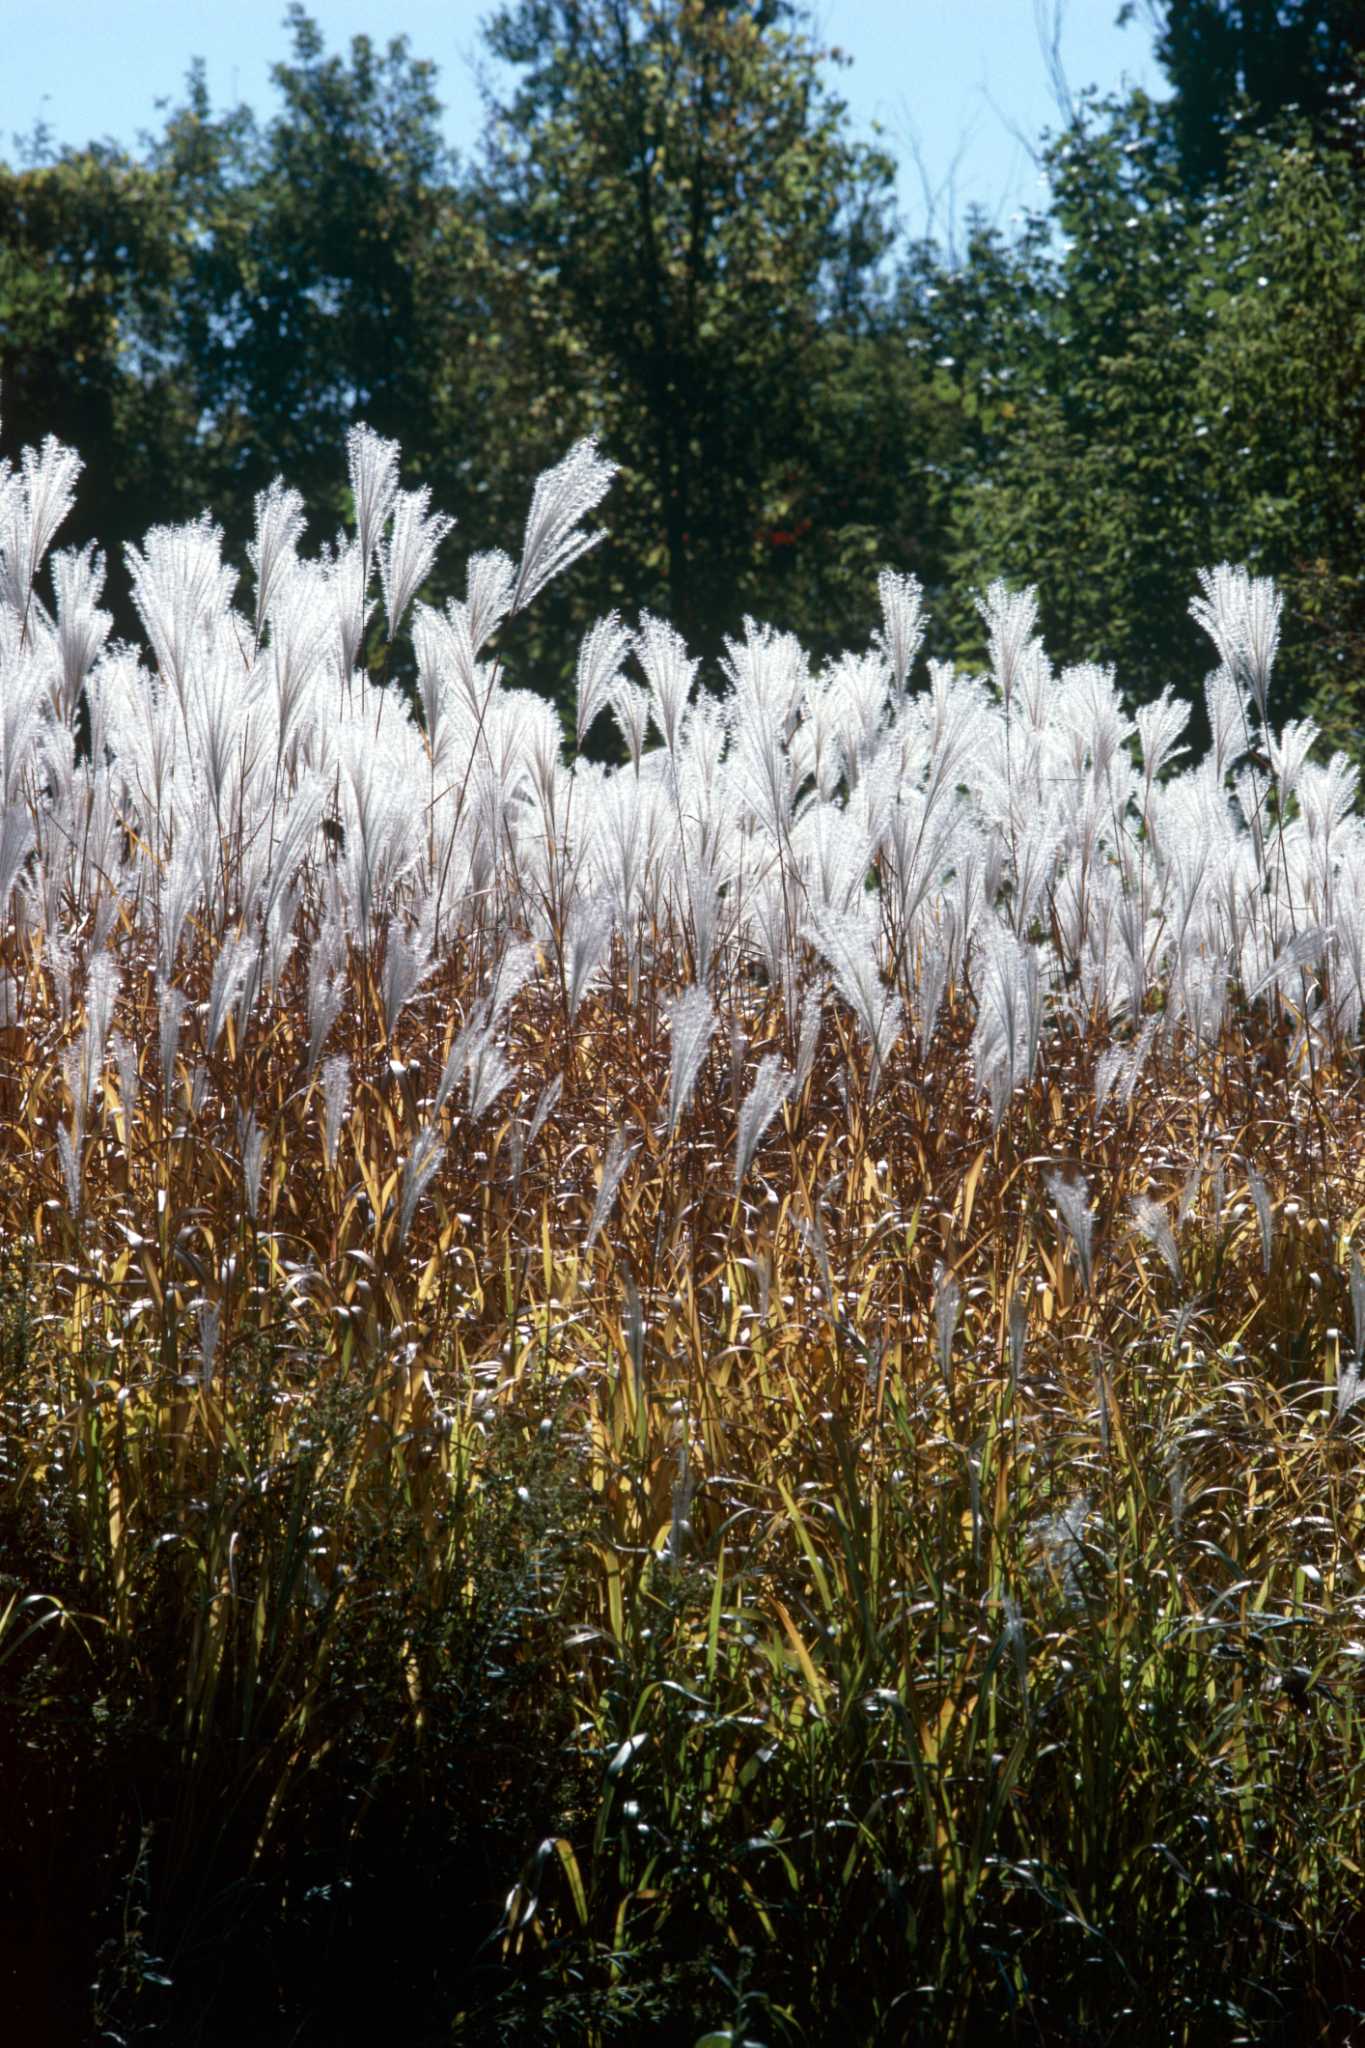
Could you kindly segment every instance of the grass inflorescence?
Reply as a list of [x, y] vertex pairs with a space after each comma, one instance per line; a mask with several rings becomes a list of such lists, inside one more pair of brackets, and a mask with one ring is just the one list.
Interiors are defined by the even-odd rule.
[[1271, 596], [1225, 570], [1205, 580], [1213, 762], [1173, 775], [1174, 707], [1132, 725], [1100, 670], [1052, 678], [1025, 602], [989, 593], [992, 675], [910, 689], [917, 593], [890, 577], [875, 652], [814, 679], [793, 647], [750, 627], [718, 708], [658, 620], [634, 638], [661, 747], [649, 749], [628, 634], [607, 624], [584, 651], [580, 707], [617, 710], [629, 762], [570, 767], [480, 648], [581, 546], [605, 467], [585, 445], [539, 489], [522, 562], [476, 556], [466, 605], [417, 616], [415, 711], [363, 670], [371, 555], [397, 588], [396, 454], [362, 435], [351, 448], [360, 537], [314, 565], [295, 559], [287, 493], [263, 500], [256, 618], [232, 610], [206, 528], [152, 538], [136, 569], [155, 669], [42, 608], [34, 548], [61, 451], [9, 478], [0, 646], [7, 714], [0, 954], [0, 1703], [5, 1965], [12, 2003], [51, 2039], [731, 2042], [1347, 2042], [1365, 2025], [1365, 1508], [1359, 1488], [1365, 1307], [1355, 819], [1342, 769], [1267, 724]]

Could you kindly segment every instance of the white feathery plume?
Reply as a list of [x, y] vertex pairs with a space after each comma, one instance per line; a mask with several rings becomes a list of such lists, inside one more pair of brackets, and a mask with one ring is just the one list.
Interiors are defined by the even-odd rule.
[[307, 997], [307, 1017], [309, 1036], [307, 1065], [310, 1074], [315, 1070], [325, 1042], [340, 1013], [345, 998], [346, 986], [344, 938], [338, 923], [333, 919], [325, 922], [310, 952]]
[[470, 739], [490, 692], [491, 671], [478, 663], [467, 604], [451, 599], [442, 615], [421, 603], [416, 606], [411, 637], [418, 664], [418, 689], [428, 742], [433, 754], [441, 751], [445, 723], [457, 717], [457, 706], [470, 720]]
[[758, 623], [746, 615], [742, 642], [727, 637], [721, 667], [732, 687], [731, 716], [743, 724], [748, 717], [765, 731], [774, 730], [783, 744], [788, 740], [812, 685], [808, 656], [795, 636]]
[[700, 660], [689, 659], [685, 641], [674, 628], [646, 611], [642, 613], [639, 628], [633, 639], [634, 650], [649, 687], [651, 717], [670, 753], [676, 749]]
[[586, 533], [580, 524], [602, 501], [617, 470], [599, 455], [595, 437], [580, 440], [559, 464], [541, 474], [535, 485], [525, 531], [521, 561], [512, 596], [511, 609], [518, 612], [530, 604], [548, 582], [603, 539], [602, 533]]
[[1016, 680], [1032, 644], [1038, 616], [1038, 598], [1034, 587], [1013, 593], [1003, 581], [994, 581], [983, 596], [976, 599], [976, 607], [987, 628], [991, 669], [1006, 711], [1010, 708]]
[[169, 986], [163, 981], [160, 988], [158, 1027], [158, 1050], [163, 1096], [168, 1100], [172, 1092], [175, 1066], [184, 1017], [188, 1006], [184, 993], [177, 987]]
[[399, 1223], [399, 1243], [406, 1241], [418, 1204], [444, 1158], [445, 1148], [434, 1125], [426, 1125], [418, 1133], [404, 1167], [401, 1181]]
[[505, 618], [512, 607], [516, 573], [514, 565], [502, 549], [476, 553], [467, 564], [464, 612], [472, 651], [476, 656]]
[[953, 852], [961, 831], [961, 813], [957, 801], [934, 792], [926, 795], [910, 786], [899, 790], [885, 817], [880, 843], [888, 857], [894, 886], [897, 919], [903, 932], [909, 932], [931, 890], [940, 885], [944, 874], [952, 865]]
[[910, 730], [921, 724], [929, 758], [924, 778], [925, 799], [933, 800], [951, 792], [959, 782], [970, 779], [963, 770], [992, 739], [999, 725], [999, 712], [989, 699], [984, 684], [958, 675], [951, 663], [929, 660], [930, 689], [925, 697], [912, 701], [912, 710], [919, 714]]
[[0, 923], [8, 917], [10, 898], [23, 867], [34, 847], [34, 834], [28, 813], [16, 804], [0, 805]]
[[1345, 1419], [1365, 1394], [1365, 1374], [1358, 1363], [1353, 1362], [1339, 1369], [1335, 1401], [1335, 1412], [1338, 1420]]
[[[208, 807], [197, 810], [198, 821], [206, 833], [219, 834], [221, 817], [230, 809], [259, 757], [251, 742], [263, 745], [265, 736], [252, 715], [254, 707], [243, 691], [241, 653], [220, 634], [205, 636], [192, 669], [187, 672], [181, 700], [195, 774], [203, 782]], [[202, 857], [201, 865], [205, 880], [211, 885], [221, 865], [217, 859]], [[212, 841], [201, 842], [201, 856], [208, 856]]]
[[808, 900], [814, 911], [842, 916], [854, 912], [864, 896], [868, 872], [876, 847], [862, 818], [862, 805], [813, 801], [793, 825], [789, 844], [801, 871]]
[[86, 1027], [90, 1042], [92, 1072], [90, 1086], [92, 1091], [108, 1038], [121, 981], [117, 966], [109, 954], [103, 952], [90, 962], [87, 979], [86, 1000]]
[[1003, 927], [986, 922], [975, 949], [978, 1019], [973, 1041], [973, 1058], [978, 1077], [990, 1094], [995, 1124], [1015, 1089], [1033, 1080], [1042, 1024], [1041, 982], [1037, 951]]
[[858, 913], [842, 916], [822, 914], [813, 921], [812, 934], [816, 944], [834, 971], [836, 988], [854, 1013], [871, 1054], [870, 1086], [876, 1094], [885, 1062], [903, 1027], [903, 1007], [898, 996], [884, 984], [877, 956], [875, 932], [870, 924]]
[[429, 751], [434, 760], [441, 752], [449, 678], [443, 657], [449, 631], [448, 623], [430, 607], [419, 601], [414, 608], [410, 637], [417, 664], [416, 694]]
[[64, 1125], [58, 1125], [56, 1143], [65, 1185], [69, 1210], [73, 1216], [78, 1216], [81, 1208], [82, 1157], [83, 1145], [81, 1135], [73, 1137]]
[[380, 576], [390, 641], [396, 636], [412, 598], [431, 571], [438, 548], [456, 524], [451, 517], [440, 513], [429, 516], [430, 490], [424, 486], [414, 491], [399, 492], [395, 499], [389, 536], [379, 547]]
[[560, 716], [553, 704], [534, 692], [512, 691], [506, 693], [505, 702], [515, 719], [520, 741], [522, 782], [534, 796], [542, 819], [548, 828], [553, 829], [560, 804], [565, 795], [567, 771], [562, 758], [563, 734]]
[[1263, 1270], [1268, 1275], [1271, 1267], [1274, 1229], [1272, 1208], [1264, 1181], [1258, 1172], [1251, 1170], [1248, 1175], [1247, 1184], [1250, 1197], [1257, 1217], [1261, 1246]]
[[114, 1032], [111, 1045], [119, 1081], [119, 1104], [124, 1126], [125, 1140], [131, 1136], [133, 1115], [137, 1104], [140, 1082], [137, 1048], [120, 1033]]
[[1128, 1051], [1123, 1045], [1111, 1044], [1100, 1055], [1096, 1063], [1094, 1086], [1095, 1103], [1094, 1118], [1097, 1122], [1124, 1066]]
[[1089, 1192], [1083, 1177], [1066, 1178], [1059, 1171], [1047, 1175], [1047, 1189], [1070, 1238], [1083, 1288], [1089, 1291], [1093, 1272], [1093, 1236], [1094, 1214], [1089, 1201]]
[[1203, 595], [1190, 601], [1189, 613], [1213, 641], [1223, 664], [1249, 685], [1263, 726], [1266, 720], [1269, 683], [1278, 646], [1282, 604], [1272, 579], [1252, 577], [1246, 568], [1222, 562], [1212, 570], [1199, 569], [1198, 578]]
[[585, 1252], [590, 1250], [609, 1217], [621, 1182], [635, 1155], [637, 1148], [627, 1143], [622, 1132], [618, 1129], [612, 1136], [603, 1162], [600, 1180], [583, 1248]]
[[1300, 815], [1311, 844], [1320, 849], [1324, 860], [1334, 847], [1357, 802], [1359, 770], [1345, 755], [1335, 751], [1326, 765], [1306, 761], [1299, 772], [1297, 788]]
[[263, 940], [254, 937], [250, 943], [236, 997], [234, 1007], [238, 1039], [242, 1038], [262, 991], [265, 969], [265, 949]]
[[51, 978], [63, 1027], [70, 1021], [72, 993], [72, 950], [59, 917], [49, 916], [46, 921], [47, 927], [43, 948], [44, 963]]
[[105, 558], [91, 543], [81, 550], [65, 550], [53, 557], [51, 566], [58, 623], [58, 645], [62, 669], [60, 715], [68, 719], [74, 712], [84, 682], [105, 643], [112, 625], [112, 614], [97, 608], [105, 578]]
[[1228, 976], [1222, 961], [1184, 947], [1172, 978], [1176, 990], [1172, 1013], [1178, 1005], [1193, 1036], [1199, 1043], [1212, 1044], [1221, 1030], [1227, 1004]]
[[1142, 754], [1144, 781], [1148, 787], [1159, 780], [1164, 770], [1181, 750], [1179, 744], [1188, 722], [1190, 708], [1174, 697], [1168, 685], [1158, 698], [1138, 708], [1134, 718]]
[[1280, 802], [1282, 807], [1295, 792], [1312, 746], [1320, 735], [1319, 728], [1311, 718], [1287, 722], [1280, 734], [1268, 733], [1267, 748], [1272, 768], [1277, 780]]
[[486, 1000], [486, 1019], [489, 1027], [496, 1025], [519, 993], [534, 976], [537, 964], [537, 948], [530, 941], [520, 941], [507, 946], [499, 956], [493, 968]]
[[1246, 1001], [1252, 1003], [1268, 990], [1277, 986], [1292, 974], [1301, 972], [1321, 961], [1330, 942], [1330, 933], [1323, 927], [1315, 926], [1294, 935], [1246, 989]]
[[306, 727], [313, 694], [313, 679], [327, 661], [330, 640], [334, 639], [332, 579], [322, 561], [294, 561], [287, 567], [277, 562], [270, 597], [270, 641], [266, 655], [266, 673], [274, 685], [274, 714], [276, 718], [276, 749], [282, 757], [298, 727]]
[[595, 622], [583, 639], [578, 652], [576, 672], [576, 743], [581, 748], [587, 732], [622, 680], [621, 665], [630, 646], [630, 635], [614, 611]]
[[258, 640], [279, 591], [297, 567], [297, 547], [307, 526], [301, 494], [276, 476], [268, 488], [255, 496], [255, 536], [245, 550], [255, 573], [256, 593], [254, 625]]
[[21, 623], [21, 634], [27, 622], [36, 577], [57, 530], [75, 502], [75, 482], [83, 466], [76, 453], [48, 435], [39, 452], [28, 446], [23, 450], [17, 472], [4, 465], [11, 488], [0, 493], [0, 604], [9, 603]]
[[1204, 686], [1205, 703], [1212, 741], [1212, 767], [1219, 782], [1234, 762], [1247, 748], [1249, 731], [1246, 699], [1231, 668], [1225, 665], [1209, 673]]
[[362, 423], [351, 427], [346, 438], [348, 472], [353, 497], [359, 558], [363, 565], [362, 590], [368, 582], [369, 572], [380, 537], [397, 497], [400, 448], [398, 441], [385, 439]]
[[1060, 686], [1040, 639], [1034, 639], [1026, 649], [1019, 661], [1014, 679], [1013, 700], [1021, 705], [1026, 724], [1036, 733], [1042, 733], [1049, 725], [1054, 715]]
[[940, 1368], [947, 1391], [952, 1392], [952, 1351], [961, 1305], [961, 1288], [952, 1271], [941, 1260], [935, 1267], [932, 1309]]
[[268, 847], [269, 865], [257, 891], [243, 891], [247, 901], [256, 898], [261, 918], [268, 923], [272, 919], [277, 904], [289, 888], [305, 859], [322, 814], [326, 797], [316, 776], [308, 775], [297, 780], [289, 797], [283, 829], [273, 847]]
[[646, 739], [650, 707], [648, 693], [640, 686], [624, 679], [615, 684], [609, 694], [608, 701], [619, 730], [627, 746], [633, 767], [638, 774]]
[[716, 875], [710, 864], [687, 859], [684, 866], [683, 881], [686, 904], [686, 921], [690, 931], [695, 979], [703, 985], [709, 982], [719, 918], [719, 899]]
[[1124, 1062], [1120, 1088], [1120, 1099], [1122, 1107], [1128, 1109], [1157, 1034], [1159, 1020], [1155, 1015], [1146, 1019]]
[[1135, 729], [1125, 714], [1112, 667], [1088, 661], [1063, 670], [1059, 699], [1062, 721], [1069, 730], [1072, 760], [1078, 780], [1089, 761], [1092, 786], [1096, 792], [1108, 796], [1113, 774], [1119, 764], [1128, 765], [1120, 750]]
[[207, 1020], [205, 1028], [205, 1047], [209, 1052], [214, 1049], [229, 1014], [254, 964], [258, 949], [255, 940], [246, 932], [227, 934], [220, 947], [212, 970]]
[[1031, 807], [1014, 840], [1014, 889], [1010, 909], [1014, 930], [1022, 938], [1027, 934], [1042, 895], [1052, 877], [1063, 836], [1061, 823], [1050, 802], [1042, 802]]
[[794, 1093], [798, 1096], [803, 1094], [813, 1068], [823, 1020], [823, 992], [817, 983], [807, 989], [801, 1002], [796, 1070], [794, 1080]]
[[916, 1005], [919, 1015], [918, 1040], [922, 1058], [927, 1058], [937, 1020], [948, 985], [950, 963], [948, 953], [936, 930], [931, 937], [926, 937], [919, 954]]
[[672, 1041], [669, 1103], [667, 1129], [670, 1137], [692, 1094], [718, 1020], [710, 997], [705, 989], [693, 985], [668, 1006], [668, 1018]]
[[570, 1021], [574, 1018], [585, 996], [607, 962], [613, 931], [613, 923], [610, 906], [598, 899], [576, 904], [566, 921], [563, 945], [564, 959], [563, 963]]
[[1358, 1251], [1353, 1246], [1351, 1255], [1350, 1278], [1350, 1293], [1353, 1322], [1353, 1354], [1350, 1364], [1339, 1368], [1336, 1395], [1336, 1414], [1338, 1419], [1344, 1419], [1365, 1393], [1365, 1373], [1361, 1372], [1365, 1359], [1365, 1270], [1362, 1266]]
[[206, 1393], [211, 1386], [221, 1332], [222, 1311], [221, 1303], [200, 1298], [195, 1305], [199, 1344], [199, 1385]]
[[343, 1053], [328, 1058], [322, 1070], [324, 1152], [329, 1169], [335, 1169], [341, 1128], [349, 1104], [351, 1067], [349, 1057]]
[[902, 574], [889, 569], [881, 572], [877, 583], [883, 623], [880, 645], [891, 668], [896, 692], [901, 693], [924, 637], [925, 626], [922, 615], [923, 592], [919, 580], [911, 574]]
[[1176, 1241], [1164, 1205], [1148, 1196], [1133, 1197], [1132, 1208], [1133, 1218], [1136, 1228], [1158, 1251], [1168, 1267], [1178, 1286], [1182, 1284], [1182, 1270]]
[[286, 963], [296, 949], [297, 939], [294, 927], [303, 899], [302, 884], [294, 879], [288, 886], [271, 897], [269, 913], [266, 920], [262, 960], [263, 985], [273, 994], [279, 991]]
[[408, 931], [400, 920], [394, 919], [389, 925], [381, 981], [386, 1035], [391, 1039], [400, 1013], [435, 968], [428, 937], [419, 931]]
[[501, 1051], [487, 1032], [478, 1036], [469, 1061], [469, 1114], [476, 1122], [485, 1114], [499, 1094], [514, 1082], [516, 1075]]
[[739, 1115], [736, 1152], [736, 1194], [740, 1191], [762, 1135], [792, 1090], [793, 1078], [776, 1055], [768, 1054], [760, 1061], [751, 1087], [743, 1102]]
[[356, 669], [366, 630], [375, 608], [374, 601], [367, 598], [370, 566], [359, 541], [340, 539], [333, 555], [324, 554], [332, 603], [336, 652], [342, 678], [349, 681]]
[[238, 1116], [238, 1141], [245, 1197], [248, 1213], [253, 1220], [257, 1219], [264, 1163], [264, 1135], [253, 1112], [248, 1111]]
[[237, 577], [221, 560], [222, 530], [205, 515], [197, 522], [177, 527], [153, 527], [145, 537], [142, 552], [129, 543], [124, 551], [134, 602], [155, 655], [159, 671], [183, 701], [190, 670], [191, 656], [199, 651], [218, 624], [226, 619]]
[[440, 1114], [454, 1089], [476, 1055], [478, 1046], [488, 1031], [485, 1005], [476, 1005], [469, 1020], [454, 1037], [441, 1074], [434, 1099], [432, 1112], [433, 1118]]
[[412, 796], [421, 745], [409, 726], [414, 751], [408, 759], [400, 745], [401, 729], [393, 721], [384, 748], [374, 747], [372, 711], [342, 731], [339, 759], [344, 838], [338, 865], [345, 879], [344, 909], [354, 931], [367, 935], [373, 920], [383, 913], [388, 892], [415, 858], [416, 817]]
[[[838, 751], [843, 755], [849, 787], [863, 791], [863, 773], [886, 746], [887, 677], [886, 660], [878, 653], [863, 655], [845, 653], [826, 666], [827, 717], [833, 716]], [[883, 822], [880, 813], [892, 800], [900, 774], [889, 758], [868, 818], [875, 833]]]

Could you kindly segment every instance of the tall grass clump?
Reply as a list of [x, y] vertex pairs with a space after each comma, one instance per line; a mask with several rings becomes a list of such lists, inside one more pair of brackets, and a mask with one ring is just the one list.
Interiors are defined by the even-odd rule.
[[1125, 705], [1110, 670], [1048, 661], [1030, 593], [984, 594], [990, 673], [916, 667], [923, 621], [914, 579], [884, 575], [870, 645], [815, 670], [793, 638], [747, 620], [711, 686], [664, 621], [598, 621], [579, 658], [572, 746], [552, 706], [515, 686], [519, 613], [590, 545], [612, 469], [587, 441], [537, 484], [520, 554], [472, 553], [463, 598], [436, 612], [417, 597], [449, 526], [400, 481], [399, 449], [358, 427], [348, 441], [355, 528], [306, 555], [304, 506], [281, 481], [261, 495], [244, 585], [211, 522], [151, 532], [126, 563], [147, 647], [111, 644], [97, 552], [50, 555], [79, 467], [55, 442], [0, 468], [0, 1753], [6, 1998], [37, 2039], [88, 2041], [827, 2042], [1345, 2042], [1364, 2027], [1363, 1495], [1365, 838], [1353, 768], [1274, 716], [1275, 591], [1227, 564], [1203, 574], [1192, 611], [1211, 639], [1207, 753], [1188, 758], [1185, 704]]

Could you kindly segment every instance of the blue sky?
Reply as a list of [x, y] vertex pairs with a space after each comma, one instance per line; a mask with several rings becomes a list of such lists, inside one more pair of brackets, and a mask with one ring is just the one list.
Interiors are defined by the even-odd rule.
[[[1058, 0], [815, 0], [815, 24], [825, 44], [839, 46], [854, 60], [836, 79], [859, 133], [878, 122], [901, 171], [898, 202], [912, 232], [958, 226], [970, 201], [1007, 227], [1011, 214], [1043, 197], [1028, 145], [1059, 119], [1040, 38], [1056, 21]], [[13, 157], [14, 138], [46, 120], [58, 146], [106, 136], [132, 146], [141, 130], [160, 126], [157, 100], [179, 98], [190, 59], [202, 56], [215, 105], [244, 98], [264, 113], [273, 105], [269, 67], [287, 52], [284, 0], [11, 0], [0, 0], [0, 153]], [[467, 153], [477, 140], [481, 114], [475, 72], [488, 0], [318, 0], [310, 9], [333, 49], [362, 32], [380, 41], [405, 33], [414, 53], [438, 64], [448, 140]], [[1162, 86], [1144, 21], [1117, 29], [1118, 0], [1062, 0], [1058, 51], [1070, 91], [1136, 82], [1155, 92]]]

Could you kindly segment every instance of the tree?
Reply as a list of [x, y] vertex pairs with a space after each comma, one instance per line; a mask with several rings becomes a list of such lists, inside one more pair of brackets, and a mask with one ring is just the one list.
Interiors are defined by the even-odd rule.
[[[1170, 118], [1183, 174], [1191, 188], [1200, 191], [1223, 176], [1233, 135], [1258, 131], [1289, 111], [1307, 122], [1318, 140], [1350, 141], [1359, 161], [1360, 64], [1365, 57], [1365, 17], [1358, 0], [1146, 0], [1145, 10], [1156, 32], [1156, 54], [1174, 90]], [[1137, 13], [1136, 0], [1127, 0], [1118, 17], [1122, 23]]]
[[[1053, 243], [1037, 232], [1000, 276], [1015, 326], [1015, 407], [1006, 421], [1001, 407], [954, 483], [951, 585], [959, 589], [998, 575], [1039, 584], [1050, 645], [1065, 659], [1117, 658], [1121, 683], [1138, 699], [1171, 683], [1196, 694], [1206, 665], [1200, 640], [1183, 616], [1196, 566], [1229, 557], [1278, 578], [1288, 598], [1277, 712], [1314, 708], [1338, 742], [1359, 738], [1365, 608], [1359, 565], [1365, 533], [1365, 282], [1359, 261], [1365, 202], [1343, 154], [1316, 146], [1306, 127], [1283, 139], [1250, 135], [1234, 140], [1222, 189], [1197, 200], [1186, 192], [1163, 109], [1141, 96], [1091, 107], [1051, 152]], [[983, 402], [1005, 346], [975, 357], [940, 327], [943, 355], [964, 354], [962, 402]], [[964, 646], [974, 637], [969, 613], [953, 620]]]
[[829, 489], [835, 421], [855, 438], [874, 399], [878, 268], [891, 243], [889, 161], [846, 136], [844, 105], [826, 88], [820, 56], [789, 6], [740, 4], [740, 0], [520, 0], [498, 10], [487, 31], [492, 50], [520, 74], [506, 103], [494, 106], [474, 199], [500, 267], [498, 324], [525, 379], [518, 423], [544, 447], [570, 432], [595, 431], [623, 470], [612, 501], [613, 549], [595, 596], [663, 606], [688, 636], [710, 653], [746, 606], [768, 611], [785, 590], [793, 613], [793, 557], [819, 562], [807, 584], [842, 587], [852, 528], [863, 527], [858, 574], [890, 463], [874, 477], [849, 464]]
[[106, 144], [43, 155], [16, 169], [0, 164], [0, 427], [7, 452], [55, 435], [78, 449], [85, 461], [71, 538], [95, 536], [106, 549], [158, 519], [193, 516], [201, 507], [203, 480], [196, 438], [198, 399], [193, 372], [175, 350], [174, 298], [187, 261], [186, 222], [173, 184], [163, 173]]
[[244, 108], [214, 116], [198, 73], [153, 154], [157, 170], [171, 182], [192, 225], [192, 253], [178, 290], [179, 346], [196, 368], [215, 445], [215, 503], [227, 509], [230, 525], [246, 527], [253, 494], [282, 471], [311, 503], [342, 510], [344, 429], [358, 417], [403, 444], [405, 458], [441, 496], [460, 481], [459, 461], [474, 440], [474, 427], [452, 386], [476, 292], [451, 164], [441, 139], [432, 65], [412, 59], [401, 37], [380, 53], [364, 35], [351, 43], [349, 60], [327, 54], [319, 28], [296, 2], [289, 9], [293, 54], [272, 72], [284, 105], [263, 130]]
[[[284, 104], [264, 128], [247, 107], [213, 110], [199, 66], [159, 137], [145, 138], [141, 160], [101, 145], [0, 173], [0, 419], [8, 448], [56, 433], [86, 460], [77, 516], [110, 556], [110, 593], [121, 630], [130, 631], [121, 549], [154, 522], [191, 518], [209, 505], [238, 552], [251, 529], [254, 495], [281, 471], [339, 522], [346, 512], [345, 429], [358, 418], [402, 442], [405, 460], [478, 541], [488, 538], [480, 488], [488, 421], [509, 415], [504, 369], [486, 313], [492, 292], [489, 250], [462, 205], [457, 170], [441, 140], [433, 67], [411, 59], [401, 38], [381, 53], [359, 36], [345, 59], [326, 53], [319, 30], [297, 3], [290, 8], [291, 58], [273, 73]], [[494, 457], [515, 469], [518, 521], [536, 469], [509, 429]]]

